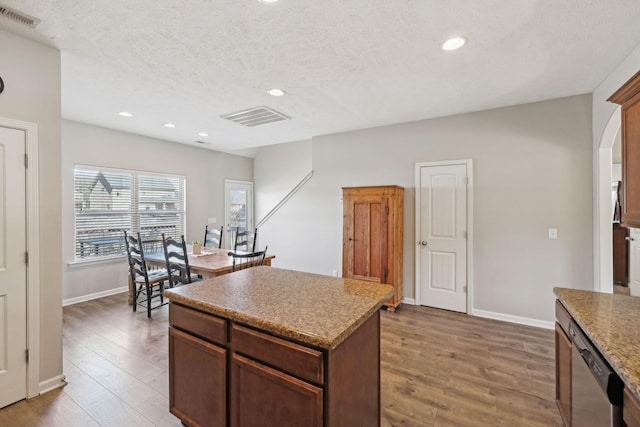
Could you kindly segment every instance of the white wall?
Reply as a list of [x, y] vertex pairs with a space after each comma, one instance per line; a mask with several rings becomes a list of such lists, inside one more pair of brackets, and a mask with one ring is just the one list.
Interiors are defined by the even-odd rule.
[[74, 229], [73, 172], [75, 164], [148, 171], [184, 175], [187, 183], [187, 229], [185, 239], [190, 240], [203, 238], [205, 226], [209, 217], [216, 217], [220, 226], [224, 220], [224, 179], [253, 181], [253, 159], [117, 131], [72, 121], [62, 120], [62, 210], [63, 214], [62, 243], [62, 258], [64, 263], [62, 300], [67, 300], [116, 289], [127, 285], [127, 265], [125, 259], [107, 263], [69, 266], [68, 263], [74, 260]]
[[[591, 99], [589, 94], [512, 107], [312, 138], [313, 179], [264, 226], [280, 230], [270, 236], [269, 247], [274, 247], [278, 266], [330, 275], [335, 268], [341, 273], [342, 217], [341, 186], [396, 184], [405, 187], [404, 295], [411, 299], [414, 295], [414, 163], [421, 162], [472, 158], [474, 162], [474, 224], [475, 236], [474, 309], [544, 321], [553, 321], [553, 286], [590, 289], [592, 280], [592, 162]], [[256, 170], [261, 169], [260, 181], [271, 179], [262, 161], [269, 158], [272, 179], [277, 179], [279, 171], [297, 159], [267, 155], [274, 147], [263, 147], [255, 160]], [[559, 239], [551, 242], [547, 237], [547, 227], [558, 228]]]
[[[311, 140], [297, 142], [280, 144], [271, 146], [267, 149], [260, 149], [254, 159], [255, 220], [256, 224], [260, 221], [290, 192], [312, 171]], [[293, 245], [289, 245], [287, 241], [279, 238], [283, 228], [289, 230], [293, 225], [291, 220], [302, 219], [290, 214], [276, 214], [258, 229], [258, 243], [257, 248], [263, 248], [268, 245], [268, 253], [276, 254], [276, 258], [271, 265], [282, 267], [288, 266], [287, 260], [300, 249]], [[303, 236], [299, 236], [296, 240], [305, 240]], [[285, 205], [283, 208], [285, 213], [289, 206]]]
[[0, 74], [5, 84], [5, 90], [0, 96], [0, 116], [12, 119], [36, 123], [38, 127], [39, 187], [40, 216], [39, 220], [40, 274], [40, 383], [55, 382], [55, 378], [62, 374], [62, 342], [61, 267], [60, 244], [61, 237], [60, 130], [61, 106], [60, 71], [60, 52], [56, 50], [0, 30]]

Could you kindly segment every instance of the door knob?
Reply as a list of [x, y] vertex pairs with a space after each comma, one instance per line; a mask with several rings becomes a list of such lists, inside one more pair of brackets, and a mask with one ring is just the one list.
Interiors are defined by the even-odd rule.
[[625, 237], [625, 240], [629, 241], [633, 241], [636, 239], [632, 237]]
[[423, 246], [427, 246], [428, 242], [427, 244], [427, 241], [423, 241], [425, 240], [419, 242], [419, 244]]

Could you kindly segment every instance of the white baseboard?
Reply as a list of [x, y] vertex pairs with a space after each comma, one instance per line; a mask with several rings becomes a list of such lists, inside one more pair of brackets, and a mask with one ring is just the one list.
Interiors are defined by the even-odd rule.
[[104, 297], [128, 291], [128, 286], [122, 287], [95, 293], [73, 298], [63, 300], [63, 307], [66, 306], [95, 299]]
[[403, 304], [414, 305], [416, 305], [416, 302], [414, 298], [410, 298], [404, 297], [402, 301]]
[[502, 321], [536, 327], [553, 330], [554, 328], [554, 322], [544, 321], [536, 319], [528, 318], [512, 315], [482, 310], [473, 309], [470, 314], [475, 316], [497, 320]]
[[56, 376], [47, 380], [40, 382], [38, 389], [40, 394], [48, 392], [61, 387], [67, 384], [65, 377], [62, 373], [61, 375]]

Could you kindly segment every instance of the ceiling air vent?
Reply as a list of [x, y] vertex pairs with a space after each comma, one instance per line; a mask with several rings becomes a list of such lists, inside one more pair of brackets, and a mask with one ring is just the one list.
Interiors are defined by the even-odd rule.
[[36, 18], [35, 18], [11, 8], [7, 7], [3, 5], [0, 5], [0, 15], [17, 22], [28, 26], [34, 28], [42, 21]]
[[248, 127], [251, 127], [266, 124], [278, 121], [291, 119], [289, 117], [266, 106], [261, 106], [221, 116], [221, 118], [227, 119]]

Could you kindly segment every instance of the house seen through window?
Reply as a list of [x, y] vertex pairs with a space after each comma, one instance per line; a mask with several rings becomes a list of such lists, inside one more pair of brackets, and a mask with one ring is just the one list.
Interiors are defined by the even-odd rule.
[[184, 234], [186, 213], [185, 204], [185, 178], [181, 176], [156, 174], [144, 172], [98, 168], [85, 166], [76, 166], [74, 170], [75, 232], [75, 259], [86, 259], [117, 256], [125, 254], [124, 231], [133, 233], [140, 232], [146, 250], [158, 250], [162, 248], [161, 235], [179, 237]]

